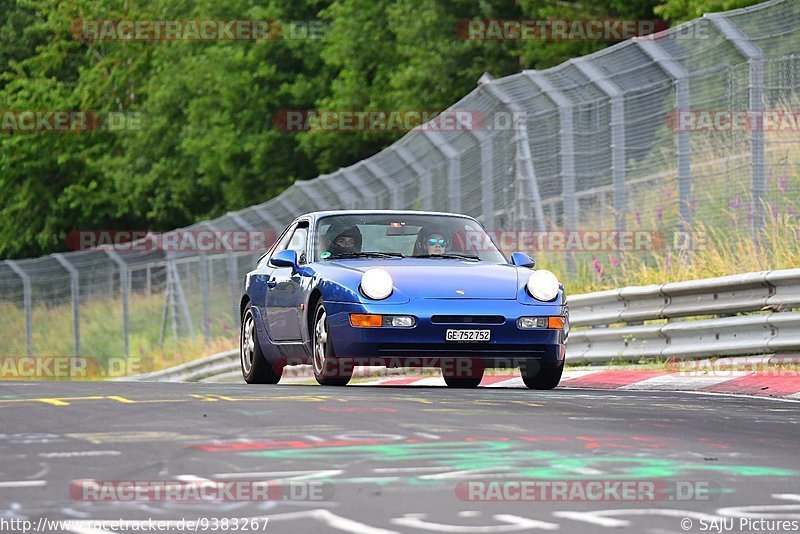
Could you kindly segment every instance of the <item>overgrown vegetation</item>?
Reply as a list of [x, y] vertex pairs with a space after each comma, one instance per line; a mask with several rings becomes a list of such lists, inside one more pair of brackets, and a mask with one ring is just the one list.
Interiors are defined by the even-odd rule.
[[[0, 110], [76, 110], [143, 114], [140, 130], [84, 133], [0, 133], [0, 258], [32, 257], [65, 249], [67, 233], [82, 228], [169, 230], [270, 199], [294, 181], [311, 178], [368, 157], [394, 141], [401, 133], [367, 132], [334, 135], [323, 132], [284, 133], [275, 129], [272, 119], [281, 109], [361, 110], [443, 110], [474, 88], [483, 71], [499, 77], [527, 69], [543, 69], [612, 44], [593, 41], [541, 41], [507, 42], [464, 40], [455, 33], [456, 22], [465, 19], [654, 19], [658, 14], [672, 22], [712, 11], [753, 3], [757, 0], [593, 0], [589, 2], [473, 0], [228, 0], [147, 0], [139, 3], [113, 0], [0, 0]], [[322, 39], [272, 39], [257, 41], [80, 41], [70, 33], [74, 20], [143, 20], [266, 19], [282, 21], [323, 21], [329, 25]]]

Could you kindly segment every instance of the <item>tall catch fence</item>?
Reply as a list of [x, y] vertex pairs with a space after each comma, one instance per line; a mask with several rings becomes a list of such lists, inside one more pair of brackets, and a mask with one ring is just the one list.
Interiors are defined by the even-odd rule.
[[[500, 79], [483, 76], [475, 89], [450, 109], [469, 119], [456, 128], [416, 128], [375, 156], [316, 179], [297, 183], [267, 202], [183, 229], [189, 232], [264, 231], [277, 236], [292, 219], [305, 212], [332, 209], [416, 209], [466, 213], [479, 219], [508, 248], [533, 251], [540, 246], [563, 256], [564, 268], [573, 272], [607, 250], [592, 248], [594, 232], [649, 232], [648, 246], [627, 251], [613, 247], [618, 254], [659, 254], [686, 246], [687, 229], [699, 224], [722, 230], [733, 239], [757, 240], [769, 221], [800, 212], [800, 149], [797, 124], [790, 124], [800, 107], [800, 3], [794, 0], [776, 0], [745, 9], [705, 16], [652, 36], [631, 40], [543, 71], [526, 71]], [[259, 252], [238, 251], [221, 239], [213, 252], [146, 250], [137, 252], [102, 249], [55, 254], [40, 258], [0, 262], [0, 332], [3, 337], [2, 355], [136, 356], [184, 339], [236, 338], [239, 326], [239, 298], [244, 274], [252, 269]], [[561, 247], [576, 235], [577, 242]]]

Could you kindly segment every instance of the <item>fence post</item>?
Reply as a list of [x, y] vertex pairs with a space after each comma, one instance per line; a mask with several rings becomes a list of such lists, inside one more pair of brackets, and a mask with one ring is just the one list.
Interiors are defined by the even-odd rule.
[[[68, 272], [70, 276], [70, 282], [73, 325], [73, 352], [75, 357], [80, 357], [80, 327], [79, 304], [79, 274], [77, 269], [66, 259], [62, 253], [54, 253], [53, 256]], [[149, 285], [149, 266], [148, 268], [148, 287]]]
[[708, 18], [725, 38], [747, 59], [749, 67], [749, 111], [756, 114], [758, 118], [750, 129], [751, 164], [751, 190], [753, 206], [753, 217], [752, 228], [756, 241], [760, 240], [760, 232], [763, 228], [765, 223], [764, 199], [766, 190], [765, 175], [763, 118], [763, 90], [764, 84], [763, 61], [763, 53], [760, 48], [751, 41], [749, 37], [724, 16], [719, 14], [707, 14], [703, 16]]
[[[314, 207], [314, 211], [321, 210], [330, 209], [330, 206], [326, 206], [322, 203], [319, 200], [313, 193], [313, 191], [309, 191], [309, 188], [313, 189], [314, 186], [306, 180], [297, 180], [292, 184], [302, 193], [306, 196]], [[293, 217], [296, 217], [302, 214], [295, 211]]]
[[286, 225], [282, 225], [273, 215], [268, 212], [266, 205], [265, 203], [253, 207], [253, 211], [273, 229], [276, 233], [275, 238], [277, 239], [281, 234], [285, 228]]
[[518, 190], [520, 229], [528, 229], [534, 225], [528, 222], [531, 212], [534, 216], [539, 230], [546, 231], [547, 227], [531, 151], [527, 123], [527, 112], [503, 90], [501, 86], [492, 79], [487, 79], [482, 85], [491, 96], [512, 113], [515, 136], [516, 164], [516, 185]]
[[389, 189], [391, 201], [390, 209], [403, 209], [402, 193], [397, 184], [393, 182], [383, 169], [370, 159], [366, 159], [360, 163], [364, 168], [374, 176]]
[[420, 202], [422, 210], [432, 211], [433, 207], [433, 187], [431, 175], [418, 161], [405, 146], [398, 145], [390, 148], [394, 150], [404, 163], [410, 167], [416, 175], [419, 181], [420, 198]]
[[[676, 88], [676, 112], [688, 111], [690, 106], [690, 90], [688, 72], [679, 61], [672, 58], [663, 47], [653, 40], [647, 39], [635, 40], [642, 51], [646, 54], [667, 74], [675, 80]], [[679, 215], [683, 223], [688, 226], [692, 223], [691, 202], [692, 196], [691, 185], [692, 181], [691, 174], [691, 157], [690, 132], [677, 128], [677, 154], [678, 176]]]
[[[232, 317], [235, 325], [240, 328], [241, 317], [239, 317], [240, 310], [239, 307], [240, 301], [238, 271], [238, 259], [230, 244], [218, 239], [218, 242], [221, 243], [226, 250], [228, 278], [231, 300], [232, 311], [233, 311]], [[218, 235], [220, 231], [211, 222], [204, 222], [205, 226]], [[287, 201], [288, 206], [292, 205]]]
[[362, 179], [355, 174], [347, 173], [346, 169], [341, 171], [341, 175], [345, 181], [349, 184], [351, 188], [358, 192], [362, 197], [368, 209], [375, 209], [377, 206], [376, 197], [366, 185]]
[[[342, 182], [338, 180], [335, 174], [323, 175], [318, 178], [322, 180], [335, 195], [339, 201], [341, 209], [355, 209], [358, 203], [352, 197], [349, 199], [347, 198], [348, 194], [342, 189]], [[361, 192], [357, 192], [362, 199]]]
[[[524, 72], [528, 79], [540, 89], [559, 109], [560, 131], [560, 155], [564, 220], [564, 230], [577, 230], [579, 226], [579, 213], [576, 192], [575, 156], [574, 137], [573, 105], [571, 100], [562, 92], [555, 87], [541, 72], [530, 70]], [[565, 257], [569, 275], [577, 276], [577, 268], [573, 252], [567, 252]]]
[[461, 213], [461, 170], [459, 154], [450, 144], [444, 135], [439, 132], [434, 131], [424, 130], [421, 134], [427, 138], [433, 146], [443, 157], [447, 163], [447, 182], [448, 200], [447, 211], [455, 213]]
[[473, 137], [479, 146], [481, 154], [481, 204], [483, 224], [488, 230], [492, 232], [496, 231], [495, 224], [495, 219], [496, 215], [494, 205], [494, 185], [493, 158], [494, 152], [492, 136], [487, 132], [486, 128], [479, 129], [470, 128], [463, 130]]
[[202, 321], [201, 326], [205, 342], [208, 344], [211, 338], [210, 331], [210, 324], [209, 287], [208, 259], [206, 252], [200, 252], [199, 257], [199, 270], [201, 293], [201, 307]]
[[598, 68], [585, 57], [574, 60], [574, 65], [595, 85], [610, 99], [611, 111], [609, 128], [611, 136], [610, 147], [612, 154], [612, 167], [613, 201], [615, 224], [615, 230], [624, 231], [626, 227], [626, 194], [625, 123], [624, 92]]
[[23, 286], [23, 301], [25, 313], [26, 335], [26, 351], [29, 358], [33, 356], [32, 351], [32, 327], [31, 290], [30, 277], [14, 260], [6, 260], [6, 264], [21, 278]]
[[122, 302], [123, 326], [124, 345], [125, 357], [130, 358], [129, 333], [129, 273], [127, 265], [121, 258], [117, 252], [108, 248], [101, 248], [118, 267], [120, 272], [120, 290]]

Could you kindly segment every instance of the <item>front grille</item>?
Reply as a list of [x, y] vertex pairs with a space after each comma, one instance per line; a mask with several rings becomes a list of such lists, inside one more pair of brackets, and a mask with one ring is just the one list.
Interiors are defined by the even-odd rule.
[[503, 324], [505, 321], [505, 317], [497, 315], [433, 315], [431, 318], [431, 322], [435, 324]]

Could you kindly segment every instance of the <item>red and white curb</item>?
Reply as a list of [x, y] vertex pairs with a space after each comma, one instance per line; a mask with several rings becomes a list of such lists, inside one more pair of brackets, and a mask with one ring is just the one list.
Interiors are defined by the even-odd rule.
[[[800, 400], [800, 371], [753, 371], [719, 370], [710, 373], [696, 372], [683, 372], [673, 373], [655, 370], [598, 370], [570, 370], [564, 372], [559, 387], [571, 388], [668, 391], [682, 391], [749, 395], [777, 397]], [[446, 386], [444, 380], [439, 376], [428, 377], [412, 376], [393, 376], [355, 384], [361, 386]], [[525, 388], [519, 375], [486, 375], [479, 387]]]

